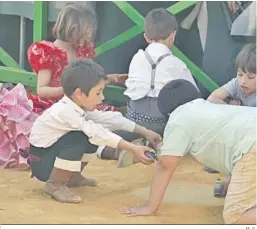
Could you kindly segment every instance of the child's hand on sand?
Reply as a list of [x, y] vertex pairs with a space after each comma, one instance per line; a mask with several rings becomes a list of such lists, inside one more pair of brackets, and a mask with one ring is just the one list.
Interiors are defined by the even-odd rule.
[[132, 215], [132, 217], [139, 216], [151, 216], [157, 214], [151, 210], [147, 205], [143, 205], [145, 206], [142, 206], [131, 208], [122, 209], [120, 212], [122, 213], [120, 214], [124, 214], [131, 217]]
[[155, 161], [153, 159], [149, 158], [145, 155], [145, 152], [153, 152], [153, 149], [149, 148], [150, 147], [142, 146], [134, 145], [133, 150], [134, 153], [137, 160], [138, 161], [142, 162], [144, 164], [149, 165], [147, 164], [151, 164]]
[[145, 137], [152, 145], [155, 150], [160, 143], [161, 143], [162, 139], [162, 137], [158, 134], [150, 130], [148, 130], [146, 135]]

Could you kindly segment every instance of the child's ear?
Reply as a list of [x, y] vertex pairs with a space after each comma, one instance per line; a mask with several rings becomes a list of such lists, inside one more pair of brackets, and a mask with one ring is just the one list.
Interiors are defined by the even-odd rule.
[[145, 33], [144, 34], [144, 38], [149, 45], [151, 42], [151, 40], [149, 39]]
[[76, 88], [73, 94], [77, 97], [81, 97], [83, 94], [86, 94], [84, 93], [83, 92], [80, 88]]
[[172, 32], [169, 37], [174, 41], [176, 36], [177, 31], [176, 30]]

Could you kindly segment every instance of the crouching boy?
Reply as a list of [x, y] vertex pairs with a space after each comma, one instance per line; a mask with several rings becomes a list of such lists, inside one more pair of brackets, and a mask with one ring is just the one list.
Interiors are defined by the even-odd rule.
[[96, 106], [102, 102], [104, 98], [103, 93], [106, 81], [105, 81], [103, 68], [91, 60], [79, 60], [74, 62], [63, 71], [62, 80], [62, 85], [65, 95], [62, 99], [47, 110], [36, 120], [33, 126], [30, 137], [31, 149], [30, 148], [32, 175], [41, 181], [46, 182], [44, 192], [46, 194], [60, 202], [75, 203], [81, 202], [81, 198], [73, 193], [68, 187], [77, 186], [95, 186], [96, 182], [92, 179], [83, 177], [81, 173], [88, 161], [86, 155], [95, 153], [99, 145], [107, 145], [111, 147], [123, 149], [135, 154], [138, 160], [145, 164], [149, 164], [154, 161], [145, 156], [145, 152], [153, 149], [143, 146], [138, 146], [128, 142], [110, 131], [119, 130], [134, 132], [147, 138], [153, 145], [158, 144], [161, 140], [161, 136], [151, 131], [146, 129], [125, 118], [118, 112], [104, 112], [95, 110]]

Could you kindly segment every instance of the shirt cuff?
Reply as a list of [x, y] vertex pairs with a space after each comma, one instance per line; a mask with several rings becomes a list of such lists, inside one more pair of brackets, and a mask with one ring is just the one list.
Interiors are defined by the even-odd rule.
[[108, 138], [108, 143], [106, 145], [113, 148], [117, 148], [119, 143], [122, 138], [123, 137], [118, 136], [118, 135], [111, 132], [110, 131]]

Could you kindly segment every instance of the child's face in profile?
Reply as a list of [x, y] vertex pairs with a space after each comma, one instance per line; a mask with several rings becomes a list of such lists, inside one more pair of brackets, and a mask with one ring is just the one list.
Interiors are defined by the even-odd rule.
[[241, 91], [245, 94], [250, 94], [256, 92], [256, 74], [254, 73], [245, 72], [240, 69], [238, 69], [237, 74], [238, 85], [239, 85]]
[[96, 106], [102, 103], [104, 99], [103, 91], [105, 87], [106, 82], [103, 80], [101, 80], [96, 86], [91, 89], [88, 95], [87, 95], [84, 93], [82, 93], [78, 96], [77, 97], [81, 105], [85, 110], [92, 111], [96, 109]]

